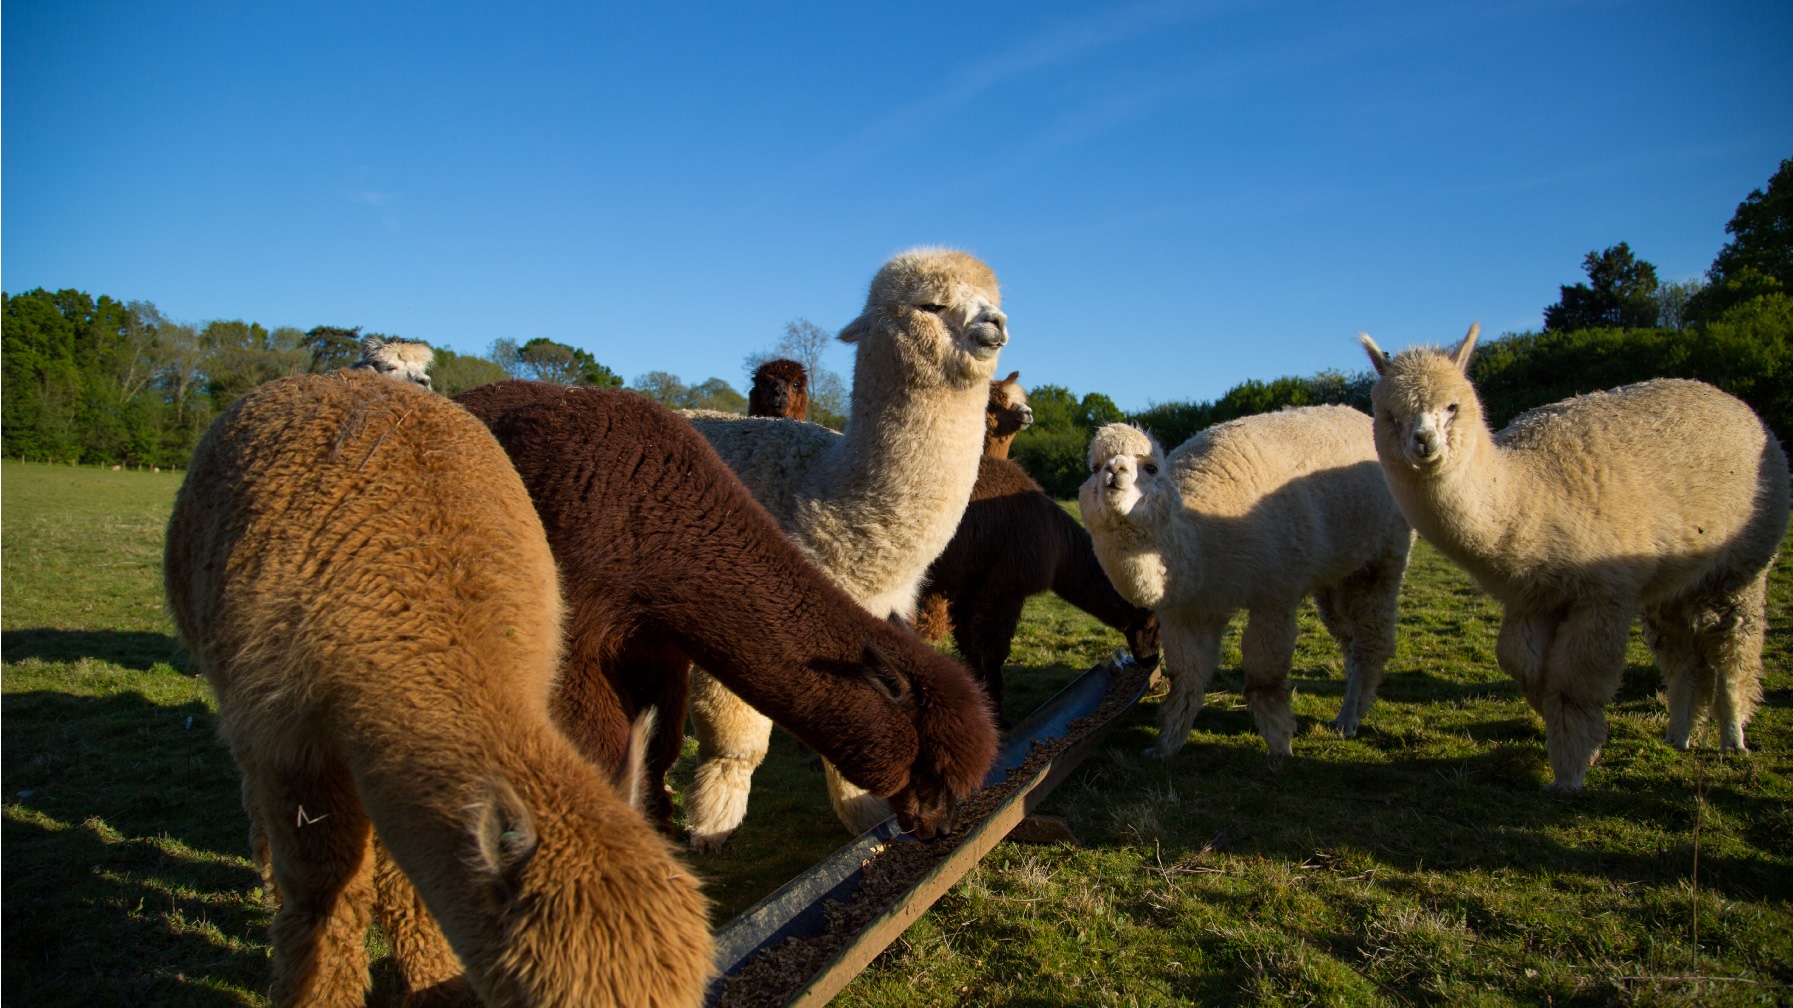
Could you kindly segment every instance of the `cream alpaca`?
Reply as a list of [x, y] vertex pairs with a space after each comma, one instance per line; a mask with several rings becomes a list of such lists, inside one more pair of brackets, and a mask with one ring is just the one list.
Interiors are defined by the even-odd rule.
[[1744, 750], [1743, 728], [1758, 701], [1767, 572], [1788, 526], [1789, 496], [1787, 459], [1773, 435], [1747, 405], [1705, 383], [1659, 379], [1567, 400], [1525, 413], [1499, 433], [1490, 433], [1466, 369], [1480, 328], [1474, 325], [1453, 352], [1416, 347], [1391, 358], [1366, 335], [1359, 337], [1380, 377], [1372, 393], [1378, 454], [1396, 501], [1421, 534], [1464, 568], [1504, 606], [1496, 657], [1544, 720], [1554, 789], [1577, 789], [1607, 736], [1604, 708], [1620, 684], [1629, 623], [1639, 613], [1668, 685], [1668, 743], [1684, 749], [1697, 722], [1711, 710], [1724, 749]]
[[396, 380], [408, 381], [428, 389], [433, 387], [427, 371], [433, 361], [433, 352], [427, 344], [395, 337], [390, 339], [375, 335], [368, 335], [361, 340], [361, 356], [350, 368], [371, 371]]
[[[874, 616], [910, 618], [924, 573], [951, 538], [967, 505], [982, 451], [988, 384], [1008, 335], [995, 275], [982, 262], [962, 252], [922, 248], [895, 256], [875, 275], [862, 313], [838, 337], [855, 346], [854, 382], [846, 433], [792, 420], [695, 413], [692, 421], [758, 500], [818, 566]], [[693, 677], [691, 718], [700, 747], [698, 769], [686, 807], [694, 847], [718, 846], [744, 817], [752, 772], [764, 758], [772, 723], [701, 672]], [[888, 816], [884, 803], [840, 779], [829, 767], [829, 790], [837, 815], [857, 833]]]
[[[712, 967], [704, 901], [665, 843], [551, 724], [548, 699], [558, 662], [561, 608], [552, 556], [530, 499], [500, 446], [477, 420], [444, 398], [366, 373], [343, 371], [267, 382], [233, 404], [198, 445], [168, 526], [165, 586], [180, 635], [217, 694], [222, 732], [243, 774], [243, 799], [257, 836], [265, 839], [281, 904], [273, 920], [272, 1001], [277, 1005], [362, 1005], [368, 984], [365, 932], [376, 906], [414, 996], [456, 1001], [461, 966], [484, 1005], [697, 1005]], [[375, 855], [374, 831], [390, 860]]]
[[1080, 508], [1104, 570], [1124, 598], [1156, 612], [1171, 691], [1160, 712], [1155, 756], [1170, 756], [1181, 748], [1218, 664], [1221, 639], [1233, 611], [1249, 610], [1242, 646], [1245, 697], [1273, 758], [1290, 755], [1294, 726], [1288, 680], [1297, 632], [1296, 613], [1304, 596], [1312, 594], [1323, 622], [1343, 650], [1348, 683], [1334, 729], [1351, 736], [1373, 703], [1386, 661], [1393, 654], [1398, 596], [1413, 539], [1377, 469], [1369, 417], [1346, 407], [1324, 405], [1249, 417], [1209, 428], [1166, 456], [1156, 442], [1128, 424], [1111, 424], [1099, 430], [1088, 451], [1093, 474], [1080, 490]]

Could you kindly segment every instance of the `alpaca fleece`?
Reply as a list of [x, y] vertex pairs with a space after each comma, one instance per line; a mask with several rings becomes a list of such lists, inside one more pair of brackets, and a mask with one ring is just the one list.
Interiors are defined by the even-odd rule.
[[[415, 999], [455, 999], [460, 962], [474, 994], [486, 1005], [697, 1005], [712, 969], [704, 900], [665, 843], [552, 725], [549, 708], [562, 616], [552, 557], [529, 497], [499, 446], [479, 422], [443, 397], [366, 372], [344, 371], [265, 383], [232, 405], [202, 439], [174, 506], [165, 551], [165, 587], [179, 633], [219, 698], [221, 731], [243, 773], [243, 804], [267, 847], [281, 904], [272, 924], [272, 1001], [278, 1005], [362, 1005], [368, 985], [365, 932], [376, 902]], [[375, 831], [390, 862], [374, 854]]]
[[808, 372], [801, 363], [787, 359], [775, 359], [759, 366], [755, 371], [749, 395], [748, 416], [787, 418], [802, 421], [807, 419], [809, 398], [808, 391]]
[[[854, 381], [846, 433], [788, 420], [691, 413], [692, 422], [783, 529], [829, 577], [875, 617], [910, 619], [925, 569], [947, 544], [965, 509], [976, 475], [989, 382], [1008, 334], [995, 276], [982, 262], [962, 252], [923, 248], [895, 256], [875, 274], [862, 314], [842, 330], [839, 338], [855, 346]], [[693, 680], [692, 725], [700, 744], [698, 778], [687, 803], [696, 846], [710, 847], [721, 843], [743, 817], [753, 769], [764, 759], [771, 724], [701, 672]], [[857, 834], [888, 815], [881, 802], [863, 795], [827, 767], [831, 800], [842, 822]]]
[[1273, 758], [1290, 755], [1294, 727], [1288, 679], [1297, 633], [1296, 613], [1304, 596], [1312, 594], [1322, 621], [1344, 653], [1348, 685], [1334, 729], [1351, 736], [1371, 705], [1395, 640], [1397, 602], [1413, 535], [1381, 479], [1369, 417], [1348, 407], [1323, 405], [1252, 416], [1208, 428], [1166, 456], [1156, 442], [1128, 424], [1111, 424], [1098, 431], [1088, 451], [1093, 475], [1080, 489], [1080, 508], [1102, 566], [1124, 598], [1157, 613], [1170, 694], [1160, 713], [1155, 755], [1167, 756], [1181, 749], [1219, 660], [1220, 642], [1232, 612], [1249, 610], [1242, 645], [1245, 698]]
[[983, 457], [969, 505], [951, 542], [929, 569], [915, 628], [926, 639], [939, 641], [950, 628], [961, 652], [982, 679], [998, 713], [1002, 708], [1002, 670], [1027, 597], [1049, 590], [1123, 634], [1133, 655], [1148, 664], [1155, 663], [1159, 650], [1157, 622], [1150, 610], [1131, 604], [1116, 591], [1098, 562], [1089, 533], [1057, 505], [1021, 467], [1005, 458]]
[[931, 836], [954, 802], [977, 788], [995, 754], [996, 736], [987, 704], [965, 669], [861, 608], [808, 562], [684, 418], [634, 393], [508, 381], [468, 391], [457, 400], [489, 425], [531, 494], [561, 571], [568, 609], [566, 657], [553, 703], [558, 721], [592, 761], [616, 768], [628, 746], [629, 722], [650, 706], [664, 713], [665, 729], [650, 752], [647, 796], [664, 822], [671, 815], [660, 781], [679, 753], [690, 660], [695, 659], [719, 681], [830, 760], [856, 785], [889, 798], [906, 828]]
[[1366, 336], [1360, 337], [1380, 377], [1372, 391], [1377, 451], [1396, 501], [1420, 533], [1468, 571], [1504, 608], [1496, 658], [1544, 721], [1554, 789], [1577, 789], [1608, 735], [1603, 711], [1620, 683], [1630, 622], [1638, 613], [1668, 685], [1668, 743], [1686, 749], [1696, 724], [1709, 713], [1718, 722], [1721, 748], [1745, 750], [1743, 729], [1759, 699], [1767, 574], [1788, 526], [1789, 497], [1787, 457], [1772, 433], [1746, 404], [1706, 384], [1682, 380], [1656, 380], [1569, 399], [1523, 414], [1498, 434], [1489, 430], [1467, 372], [1479, 328], [1474, 326], [1454, 351], [1415, 347], [1391, 358]]

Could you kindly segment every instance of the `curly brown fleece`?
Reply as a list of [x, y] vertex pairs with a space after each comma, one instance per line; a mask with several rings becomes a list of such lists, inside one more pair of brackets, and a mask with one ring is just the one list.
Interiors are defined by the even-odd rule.
[[569, 610], [567, 651], [554, 708], [564, 730], [601, 766], [617, 765], [634, 714], [652, 705], [664, 713], [658, 742], [650, 754], [648, 795], [662, 819], [671, 813], [658, 782], [679, 752], [690, 659], [832, 762], [853, 782], [890, 799], [905, 826], [930, 836], [954, 801], [978, 787], [994, 755], [996, 736], [986, 701], [964, 668], [863, 609], [804, 558], [691, 425], [677, 414], [630, 392], [504, 381], [465, 392], [457, 400], [488, 423], [529, 488], [560, 566]]
[[[696, 1005], [711, 971], [711, 945], [702, 897], [666, 845], [552, 724], [547, 703], [557, 663], [561, 612], [552, 557], [529, 498], [500, 447], [477, 421], [444, 398], [371, 372], [286, 378], [260, 386], [228, 409], [198, 445], [168, 526], [165, 586], [179, 632], [218, 697], [222, 733], [242, 770], [245, 807], [267, 842], [281, 905], [273, 921], [272, 1001], [277, 1005], [361, 1005], [368, 985], [365, 931], [377, 899], [408, 980], [437, 985], [412, 995], [431, 1000], [455, 997], [458, 955], [474, 993], [487, 1005]], [[374, 832], [403, 874], [375, 867]]]

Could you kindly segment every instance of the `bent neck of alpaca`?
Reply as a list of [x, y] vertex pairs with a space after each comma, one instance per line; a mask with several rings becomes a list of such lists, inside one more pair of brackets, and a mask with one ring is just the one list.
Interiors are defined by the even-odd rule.
[[877, 616], [912, 615], [915, 593], [927, 568], [949, 542], [967, 506], [977, 475], [982, 440], [985, 388], [980, 382], [961, 388], [876, 388], [877, 382], [857, 373], [852, 410], [845, 434], [834, 444], [825, 464], [814, 470], [796, 504], [801, 539], [815, 560], [863, 606]]
[[1535, 482], [1525, 478], [1523, 463], [1495, 444], [1489, 431], [1483, 425], [1465, 447], [1461, 462], [1446, 473], [1426, 477], [1398, 468], [1390, 485], [1415, 528], [1445, 554], [1468, 569], [1488, 586], [1489, 580], [1504, 581], [1503, 571], [1527, 563], [1514, 534], [1528, 513], [1552, 507], [1554, 502], [1537, 499]]

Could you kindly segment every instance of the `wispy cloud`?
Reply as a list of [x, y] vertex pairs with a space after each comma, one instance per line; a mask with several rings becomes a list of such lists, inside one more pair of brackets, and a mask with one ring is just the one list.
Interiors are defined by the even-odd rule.
[[347, 195], [350, 202], [369, 207], [374, 210], [384, 230], [390, 234], [397, 234], [400, 230], [400, 226], [393, 195], [386, 192], [375, 190], [356, 190]]

